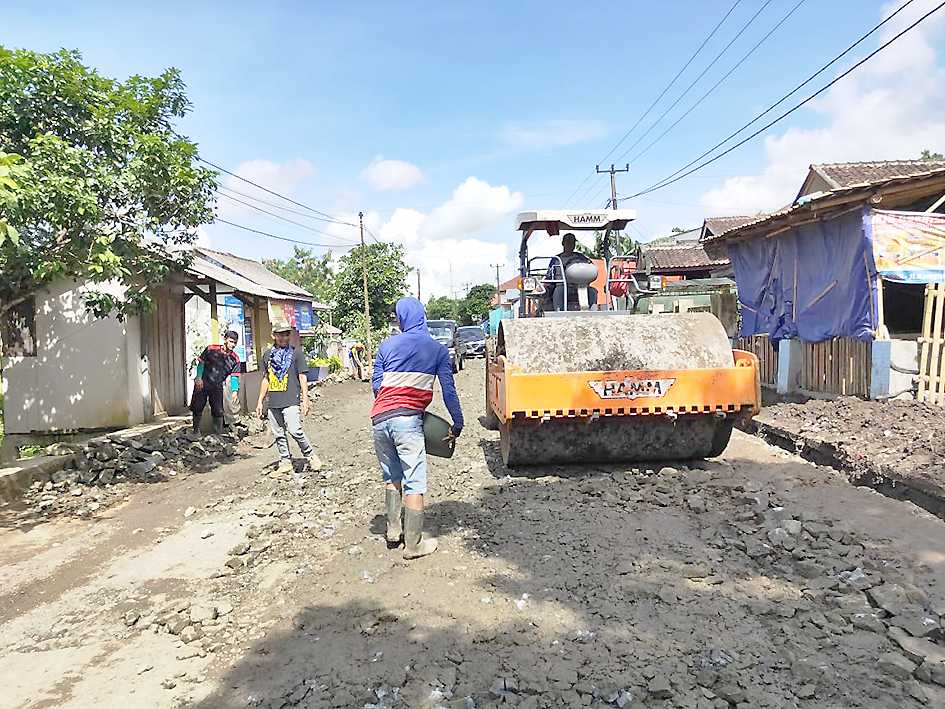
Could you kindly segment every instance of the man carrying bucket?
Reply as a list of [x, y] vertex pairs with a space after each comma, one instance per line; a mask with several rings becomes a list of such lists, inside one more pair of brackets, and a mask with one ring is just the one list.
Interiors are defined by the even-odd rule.
[[432, 338], [427, 327], [423, 305], [414, 297], [405, 297], [398, 301], [395, 309], [401, 333], [385, 340], [380, 346], [376, 356], [372, 379], [375, 401], [371, 411], [374, 445], [385, 483], [388, 546], [395, 548], [404, 539], [404, 559], [414, 559], [433, 553], [437, 548], [437, 539], [423, 536], [423, 515], [427, 470], [423, 416], [433, 397], [434, 379], [439, 378], [445, 404], [454, 423], [446, 433], [449, 438], [459, 437], [464, 424], [460, 403], [456, 392], [448, 349]]

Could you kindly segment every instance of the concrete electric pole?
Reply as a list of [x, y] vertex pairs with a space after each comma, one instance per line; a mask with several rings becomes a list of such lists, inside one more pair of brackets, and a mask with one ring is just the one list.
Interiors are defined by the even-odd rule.
[[618, 201], [617, 197], [615, 175], [618, 173], [624, 173], [629, 172], [629, 164], [626, 164], [624, 169], [615, 169], [615, 167], [612, 163], [609, 170], [601, 170], [598, 164], [594, 167], [598, 174], [610, 174], [611, 190], [611, 198], [608, 203], [608, 208], [617, 209]]
[[365, 247], [363, 219], [363, 212], [359, 212], [360, 236], [362, 263], [363, 289], [365, 324], [367, 358], [369, 362], [373, 360], [371, 327], [370, 310], [368, 292], [367, 263], [367, 252]]

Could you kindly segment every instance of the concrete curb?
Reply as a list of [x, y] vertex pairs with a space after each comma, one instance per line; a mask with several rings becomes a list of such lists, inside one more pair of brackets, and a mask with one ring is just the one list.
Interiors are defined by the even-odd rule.
[[945, 521], [945, 482], [939, 484], [928, 479], [903, 475], [897, 471], [872, 464], [867, 458], [853, 458], [835, 444], [813, 438], [806, 437], [796, 432], [767, 422], [752, 420], [746, 424], [743, 430], [759, 437], [767, 442], [816, 464], [830, 467], [844, 474], [851, 484], [869, 487], [891, 498], [909, 501]]
[[[17, 499], [36, 481], [45, 482], [51, 479], [54, 474], [60, 471], [71, 468], [81, 453], [71, 453], [57, 456], [43, 456], [15, 461], [12, 465], [0, 468], [0, 502], [8, 503]], [[143, 424], [92, 438], [82, 444], [141, 440], [175, 432], [190, 425], [190, 417], [170, 417], [153, 423]]]

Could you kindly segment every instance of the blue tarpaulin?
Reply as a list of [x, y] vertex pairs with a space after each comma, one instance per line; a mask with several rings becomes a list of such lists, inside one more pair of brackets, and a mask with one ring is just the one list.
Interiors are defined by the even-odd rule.
[[793, 227], [783, 232], [729, 243], [728, 252], [734, 269], [742, 311], [741, 337], [765, 333], [774, 341], [796, 337], [811, 343], [838, 337], [849, 337], [867, 341], [873, 339], [876, 326], [876, 270], [867, 222], [870, 210], [862, 207], [832, 218]]

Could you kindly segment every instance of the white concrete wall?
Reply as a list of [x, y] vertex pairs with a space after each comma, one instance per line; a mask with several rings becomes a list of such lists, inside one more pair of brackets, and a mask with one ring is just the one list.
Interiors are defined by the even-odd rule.
[[[82, 295], [88, 288], [70, 281], [60, 281], [36, 295], [36, 357], [9, 358], [4, 364], [5, 393], [4, 414], [6, 430], [10, 433], [27, 433], [123, 427], [140, 423], [145, 419], [146, 377], [142, 370], [140, 324], [136, 316], [120, 323], [116, 318], [97, 320], [85, 311]], [[120, 294], [120, 286], [98, 286], [99, 290]]]
[[[919, 362], [919, 350], [917, 340], [891, 339], [891, 362], [901, 369], [918, 370]], [[899, 394], [910, 390], [917, 375], [908, 374], [896, 371], [891, 368], [890, 373], [889, 394], [905, 398], [913, 398], [911, 394]]]

